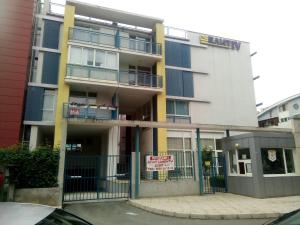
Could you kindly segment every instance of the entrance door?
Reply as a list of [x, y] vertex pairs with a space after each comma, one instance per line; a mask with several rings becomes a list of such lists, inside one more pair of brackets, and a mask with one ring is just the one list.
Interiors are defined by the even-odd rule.
[[79, 155], [75, 156], [67, 155], [65, 163], [64, 186], [64, 192], [63, 196], [64, 202], [74, 201], [93, 200], [109, 199], [126, 198], [130, 198], [130, 178], [131, 180], [130, 171], [130, 156], [124, 155], [93, 155], [85, 156]]
[[207, 155], [203, 157], [203, 171], [204, 189], [204, 193], [207, 194], [213, 194], [216, 192], [227, 192], [227, 182], [226, 165], [225, 156], [222, 154], [218, 154], [217, 156]]

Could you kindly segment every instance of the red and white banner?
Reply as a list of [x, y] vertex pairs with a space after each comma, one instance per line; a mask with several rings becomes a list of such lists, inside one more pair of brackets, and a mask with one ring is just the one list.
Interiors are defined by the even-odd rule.
[[78, 108], [70, 108], [69, 113], [69, 115], [73, 116], [76, 115], [80, 115], [80, 109]]
[[174, 170], [175, 168], [174, 156], [172, 155], [159, 156], [155, 156], [151, 155], [152, 156], [146, 156], [146, 170], [149, 171], [165, 171]]

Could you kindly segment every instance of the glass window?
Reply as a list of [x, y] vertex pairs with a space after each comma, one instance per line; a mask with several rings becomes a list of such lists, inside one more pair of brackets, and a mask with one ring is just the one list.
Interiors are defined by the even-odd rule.
[[189, 115], [189, 113], [188, 102], [180, 101], [176, 101], [176, 115]]
[[81, 64], [81, 60], [82, 48], [78, 47], [74, 47], [72, 46], [70, 50], [70, 63], [75, 64]]
[[117, 68], [117, 57], [116, 53], [111, 52], [107, 52], [106, 55], [106, 67], [111, 68]]
[[264, 148], [260, 150], [262, 151], [261, 152], [263, 167], [263, 173], [266, 174], [284, 174], [285, 172], [284, 160], [283, 155], [283, 149], [279, 148]]
[[203, 150], [215, 150], [215, 143], [214, 139], [201, 139], [201, 145]]
[[237, 174], [237, 164], [236, 155], [236, 151], [234, 150], [230, 151], [229, 150], [229, 154], [230, 168], [230, 173], [235, 174]]
[[192, 149], [191, 146], [191, 138], [184, 138], [184, 146], [185, 150], [191, 150]]
[[293, 154], [293, 150], [291, 149], [285, 149], [285, 157], [286, 161], [287, 173], [294, 173], [295, 171], [294, 163]]
[[174, 103], [175, 102], [171, 100], [167, 100], [167, 107], [166, 111], [167, 109], [167, 114], [175, 114]]
[[85, 65], [93, 66], [94, 54], [94, 50], [92, 49], [87, 48], [83, 48], [82, 59], [82, 64]]
[[104, 51], [96, 50], [95, 62], [95, 66], [100, 66], [98, 67], [105, 66], [105, 53]]
[[243, 160], [250, 159], [250, 150], [248, 149], [239, 149], [238, 152], [238, 158], [239, 160]]
[[178, 138], [168, 137], [167, 140], [167, 148], [171, 150], [176, 149], [180, 150], [183, 149], [183, 138]]
[[54, 116], [55, 98], [55, 91], [53, 90], [45, 90], [44, 94], [43, 111], [43, 115], [42, 117], [43, 121], [52, 121], [54, 120]]

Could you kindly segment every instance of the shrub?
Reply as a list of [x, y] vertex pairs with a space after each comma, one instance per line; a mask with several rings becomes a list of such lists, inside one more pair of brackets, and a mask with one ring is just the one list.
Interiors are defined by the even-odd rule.
[[11, 173], [9, 178], [9, 182], [14, 182], [17, 188], [32, 188], [53, 187], [57, 186], [57, 181], [59, 158], [59, 151], [53, 149], [49, 147], [39, 147], [33, 151], [29, 151], [28, 148], [24, 148], [20, 146], [15, 146], [8, 148], [0, 149], [0, 166], [9, 167]]

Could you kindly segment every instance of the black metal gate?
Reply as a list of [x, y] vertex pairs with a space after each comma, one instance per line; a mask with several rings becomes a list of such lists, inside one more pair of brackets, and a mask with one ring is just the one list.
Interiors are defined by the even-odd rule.
[[203, 158], [203, 169], [204, 189], [204, 193], [207, 194], [213, 194], [216, 192], [227, 192], [227, 180], [226, 167], [226, 163], [224, 155], [220, 155], [217, 157], [211, 156], [207, 156]]
[[67, 155], [65, 160], [64, 191], [63, 198], [65, 202], [70, 201], [95, 200], [104, 199], [129, 198], [130, 194], [131, 173], [130, 169], [131, 167], [130, 156], [126, 155], [104, 155], [78, 156]]

